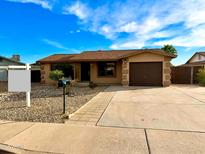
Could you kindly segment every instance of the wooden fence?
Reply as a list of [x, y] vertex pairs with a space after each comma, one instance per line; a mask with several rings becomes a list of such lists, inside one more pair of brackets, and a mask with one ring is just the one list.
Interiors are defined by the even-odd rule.
[[184, 66], [181, 66], [177, 67], [172, 67], [171, 70], [171, 80], [173, 84], [196, 84], [197, 82], [197, 74], [199, 69], [203, 67], [201, 66], [194, 66], [190, 67]]

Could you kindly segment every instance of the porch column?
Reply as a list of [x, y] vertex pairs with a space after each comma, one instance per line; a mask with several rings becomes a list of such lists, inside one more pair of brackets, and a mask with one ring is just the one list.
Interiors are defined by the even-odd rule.
[[125, 86], [129, 86], [129, 64], [128, 59], [123, 59], [122, 62], [122, 85]]
[[81, 80], [81, 68], [80, 63], [75, 63], [74, 66], [74, 80], [78, 82]]
[[191, 82], [189, 83], [193, 84], [193, 66], [191, 66]]

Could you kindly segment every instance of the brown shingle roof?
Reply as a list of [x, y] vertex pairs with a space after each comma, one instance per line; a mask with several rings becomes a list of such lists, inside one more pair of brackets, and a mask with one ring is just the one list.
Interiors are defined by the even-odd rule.
[[138, 50], [108, 50], [100, 51], [102, 50], [96, 51], [87, 51], [80, 53], [82, 54], [70, 55], [66, 54], [52, 55], [43, 59], [39, 60], [38, 62], [44, 63], [55, 62], [74, 62], [93, 61], [116, 61], [120, 59], [124, 58], [138, 54], [146, 52], [151, 53], [157, 54], [174, 58], [176, 57], [176, 55], [170, 54], [162, 50], [158, 49], [140, 49]]
[[204, 56], [205, 56], [205, 52], [197, 52], [200, 54]]
[[50, 56], [49, 56], [39, 60], [37, 62], [43, 63], [47, 63], [62, 62], [67, 62], [67, 60], [75, 55], [76, 54], [55, 54]]
[[80, 54], [74, 56], [69, 59], [71, 61], [102, 61], [117, 60], [138, 54], [146, 52], [148, 52], [165, 56], [173, 57], [173, 58], [177, 56], [170, 54], [162, 50], [158, 49], [141, 49], [139, 50], [114, 50], [96, 51], [86, 51]]
[[112, 60], [116, 60], [120, 59], [120, 57], [125, 55], [128, 54], [135, 52], [136, 51], [129, 50], [131, 51], [124, 51], [120, 50], [114, 51], [109, 50], [111, 51], [106, 50], [108, 51], [88, 51], [82, 52], [82, 53], [71, 58], [70, 60], [75, 61], [94, 61], [109, 60], [107, 61]]
[[198, 61], [196, 62], [188, 63], [181, 65], [179, 65], [179, 67], [182, 66], [181, 67], [194, 66], [205, 66], [205, 61]]

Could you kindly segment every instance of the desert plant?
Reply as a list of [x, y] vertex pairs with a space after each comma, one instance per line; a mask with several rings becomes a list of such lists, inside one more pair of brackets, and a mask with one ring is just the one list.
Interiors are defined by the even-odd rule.
[[162, 47], [161, 49], [168, 53], [170, 53], [176, 55], [177, 55], [177, 51], [175, 47], [171, 45], [167, 44], [168, 45], [164, 45], [163, 49]]
[[54, 70], [49, 73], [49, 78], [52, 80], [57, 81], [63, 77], [64, 75], [64, 73], [60, 70]]
[[205, 68], [202, 68], [201, 70], [200, 68], [197, 74], [197, 81], [198, 81], [200, 85], [205, 86]]

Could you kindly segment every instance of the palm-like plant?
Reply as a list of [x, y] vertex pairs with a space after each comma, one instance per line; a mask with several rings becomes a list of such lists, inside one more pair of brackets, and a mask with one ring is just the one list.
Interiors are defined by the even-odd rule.
[[176, 55], [177, 55], [177, 51], [175, 47], [171, 45], [167, 44], [168, 45], [164, 45], [163, 49], [162, 47], [161, 49], [168, 53], [170, 53]]

